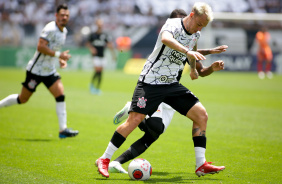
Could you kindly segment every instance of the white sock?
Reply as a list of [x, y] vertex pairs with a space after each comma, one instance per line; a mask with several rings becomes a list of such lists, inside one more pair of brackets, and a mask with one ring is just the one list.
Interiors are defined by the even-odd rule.
[[10, 95], [0, 101], [0, 108], [5, 107], [12, 106], [10, 105], [18, 104], [18, 103], [17, 99], [19, 95], [17, 94], [14, 94]]
[[59, 130], [61, 131], [67, 128], [67, 118], [66, 107], [66, 103], [64, 102], [56, 102], [56, 111], [59, 123]]
[[196, 160], [196, 170], [205, 163], [206, 159], [205, 158], [205, 153], [206, 149], [202, 147], [194, 147]]
[[110, 157], [112, 157], [114, 153], [118, 148], [115, 146], [114, 146], [110, 141], [106, 150], [102, 156], [100, 157], [103, 159], [107, 158], [110, 159], [112, 158]]

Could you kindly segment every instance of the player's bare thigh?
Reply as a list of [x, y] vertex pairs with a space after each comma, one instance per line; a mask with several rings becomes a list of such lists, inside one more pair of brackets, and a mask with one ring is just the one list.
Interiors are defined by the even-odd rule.
[[29, 99], [33, 93], [34, 92], [29, 91], [26, 87], [23, 86], [20, 94], [19, 95], [19, 99], [21, 103], [26, 103]]
[[58, 79], [53, 85], [49, 87], [49, 90], [55, 98], [60, 96], [64, 94], [64, 88], [62, 83], [60, 79]]

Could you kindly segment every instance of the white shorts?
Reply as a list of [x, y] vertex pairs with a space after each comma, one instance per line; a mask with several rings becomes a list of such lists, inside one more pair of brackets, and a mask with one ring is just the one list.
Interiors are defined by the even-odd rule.
[[170, 106], [165, 103], [161, 103], [158, 107], [158, 110], [154, 113], [153, 114], [151, 117], [157, 117], [161, 118], [164, 125], [164, 133], [165, 131], [171, 122], [172, 119], [175, 112], [175, 110]]
[[104, 67], [106, 63], [105, 57], [101, 57], [95, 56], [93, 58], [93, 63], [94, 67]]

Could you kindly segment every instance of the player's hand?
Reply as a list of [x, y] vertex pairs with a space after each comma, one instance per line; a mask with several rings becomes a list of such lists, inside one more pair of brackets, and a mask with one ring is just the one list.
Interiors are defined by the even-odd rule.
[[64, 59], [59, 59], [60, 67], [61, 68], [66, 68], [67, 66], [67, 61], [63, 60]]
[[69, 50], [65, 50], [67, 51], [64, 51], [61, 53], [59, 58], [63, 60], [68, 61], [71, 57], [70, 53], [69, 55]]
[[224, 62], [222, 60], [218, 60], [218, 61], [213, 62], [211, 66], [212, 66], [213, 71], [219, 71], [224, 69]]
[[210, 52], [212, 54], [218, 54], [226, 51], [228, 47], [227, 45], [222, 45], [211, 49]]
[[192, 80], [198, 79], [198, 77], [199, 75], [197, 70], [195, 69], [190, 71], [190, 76]]
[[205, 56], [200, 53], [195, 51], [189, 51], [185, 53], [187, 54], [186, 55], [188, 59], [203, 60], [207, 59], [204, 57]]

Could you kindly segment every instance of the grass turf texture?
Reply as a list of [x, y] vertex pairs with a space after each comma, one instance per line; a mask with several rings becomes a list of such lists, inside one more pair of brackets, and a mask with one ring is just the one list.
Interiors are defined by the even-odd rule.
[[[191, 81], [188, 74], [183, 75], [181, 82], [191, 90], [201, 101], [206, 108], [209, 115], [207, 134], [207, 148], [206, 155], [207, 161], [213, 161], [215, 165], [225, 165], [226, 169], [219, 174], [205, 176], [198, 178], [195, 174], [195, 161], [193, 145], [191, 134], [191, 121], [176, 113], [169, 128], [141, 157], [147, 159], [153, 167], [153, 173], [150, 179], [144, 183], [281, 183], [282, 122], [281, 118], [282, 106], [282, 76], [275, 75], [272, 80], [266, 79], [260, 81], [255, 73], [236, 73], [218, 72], [208, 77]], [[102, 155], [116, 127], [112, 121], [114, 115], [131, 99], [138, 75], [127, 75], [119, 71], [108, 71], [103, 74], [102, 92], [101, 96], [90, 95], [88, 87], [92, 72], [74, 71], [60, 71], [65, 88], [67, 106], [68, 126], [81, 131], [77, 137], [60, 140], [58, 136], [58, 125], [55, 110], [55, 101], [42, 83], [38, 88], [28, 103], [23, 105], [15, 105], [11, 107], [0, 109], [0, 183], [134, 183], [126, 174], [110, 174], [110, 179], [104, 179], [97, 173], [97, 169], [94, 165], [95, 160]], [[2, 68], [0, 72], [0, 99], [15, 93], [19, 93], [25, 76], [25, 71], [20, 69]], [[129, 147], [135, 140], [143, 135], [137, 128], [127, 139], [120, 149], [114, 154], [113, 160]], [[123, 166], [127, 169], [128, 163]]]

